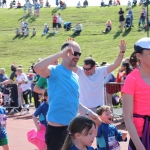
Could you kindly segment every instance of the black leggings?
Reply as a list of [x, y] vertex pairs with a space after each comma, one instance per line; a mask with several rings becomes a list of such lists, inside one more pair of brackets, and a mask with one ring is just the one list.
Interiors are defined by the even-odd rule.
[[46, 129], [45, 140], [47, 146], [47, 150], [61, 150], [62, 147], [64, 143], [66, 137], [68, 133], [67, 130], [67, 126], [57, 127], [52, 126], [48, 125]]
[[27, 90], [23, 92], [23, 97], [25, 101], [25, 104], [28, 104], [28, 95], [30, 94], [30, 90]]

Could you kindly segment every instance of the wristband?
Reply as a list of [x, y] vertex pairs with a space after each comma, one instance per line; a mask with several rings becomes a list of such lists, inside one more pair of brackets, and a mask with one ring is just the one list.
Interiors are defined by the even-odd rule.
[[88, 116], [90, 112], [89, 108], [86, 113], [87, 117]]
[[123, 53], [125, 53], [125, 51], [120, 52]]

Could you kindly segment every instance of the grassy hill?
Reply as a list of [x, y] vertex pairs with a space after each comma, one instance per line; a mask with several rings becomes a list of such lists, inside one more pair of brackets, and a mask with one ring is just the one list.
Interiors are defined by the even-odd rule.
[[[81, 22], [83, 25], [83, 31], [80, 36], [74, 37], [76, 41], [80, 44], [82, 51], [82, 55], [78, 65], [82, 65], [84, 59], [90, 55], [91, 55], [95, 58], [97, 62], [101, 63], [102, 61], [106, 61], [110, 63], [117, 57], [119, 50], [118, 45], [121, 39], [125, 39], [127, 43], [127, 51], [125, 54], [126, 57], [130, 55], [133, 51], [133, 45], [139, 38], [147, 36], [147, 34], [145, 30], [138, 32], [138, 19], [142, 8], [138, 6], [133, 8], [134, 16], [134, 27], [130, 30], [125, 31], [125, 28], [121, 33], [119, 28], [118, 15], [119, 7], [111, 6], [113, 7], [100, 7], [91, 7], [79, 9], [71, 7], [63, 11], [59, 10], [58, 11], [53, 8], [42, 8], [40, 12], [40, 17], [29, 16], [25, 19], [29, 22], [30, 34], [32, 33], [32, 28], [35, 27], [37, 31], [37, 35], [35, 37], [31, 37], [31, 35], [27, 37], [15, 37], [15, 30], [17, 27], [20, 28], [20, 22], [23, 17], [23, 9], [0, 9], [0, 68], [3, 67], [7, 69], [7, 74], [10, 73], [9, 69], [10, 63], [14, 62], [19, 65], [21, 63], [27, 72], [27, 68], [31, 65], [31, 62], [35, 62], [39, 57], [43, 58], [60, 50], [61, 45], [65, 40], [71, 36], [73, 31], [65, 31], [62, 29], [55, 35], [52, 34], [52, 30], [50, 27], [50, 34], [42, 36], [43, 28], [44, 23], [47, 23], [51, 28], [52, 24], [52, 15], [55, 11], [56, 13], [60, 12], [63, 20], [66, 21], [71, 21], [74, 26], [77, 22]], [[113, 24], [113, 28], [111, 32], [107, 34], [103, 34], [102, 32], [105, 28], [105, 22], [110, 18]], [[126, 16], [127, 12], [123, 6], [124, 11]]]

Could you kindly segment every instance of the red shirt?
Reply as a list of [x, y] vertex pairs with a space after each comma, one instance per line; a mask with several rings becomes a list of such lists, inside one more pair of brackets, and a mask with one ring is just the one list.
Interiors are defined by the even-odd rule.
[[53, 16], [53, 23], [57, 23], [57, 16]]
[[116, 82], [119, 83], [123, 81], [124, 79], [123, 78], [127, 76], [124, 70], [123, 72], [121, 72], [117, 73]]

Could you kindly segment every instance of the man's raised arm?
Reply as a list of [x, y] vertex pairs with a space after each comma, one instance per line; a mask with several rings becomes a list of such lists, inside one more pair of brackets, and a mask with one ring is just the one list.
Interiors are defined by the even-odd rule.
[[34, 69], [36, 73], [37, 73], [41, 76], [45, 78], [48, 78], [46, 77], [50, 76], [50, 69], [47, 67], [54, 62], [56, 60], [62, 57], [62, 51], [60, 52], [56, 53], [58, 54], [51, 55], [45, 58], [39, 62], [34, 65]]
[[114, 63], [108, 66], [107, 68], [108, 74], [110, 73], [119, 67], [122, 61], [126, 48], [126, 44], [124, 40], [121, 40], [119, 47], [120, 48], [120, 52], [118, 56], [114, 62]]

